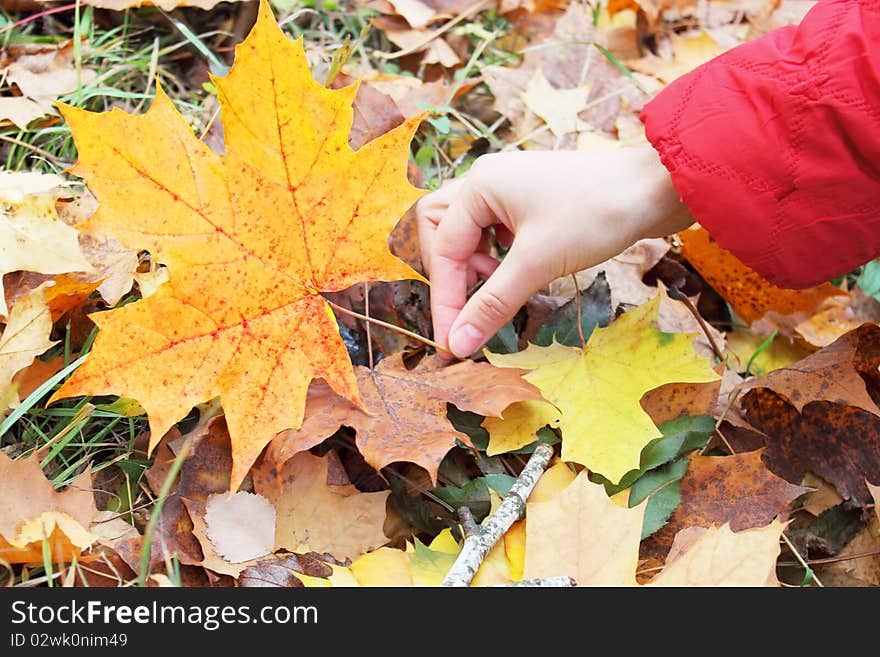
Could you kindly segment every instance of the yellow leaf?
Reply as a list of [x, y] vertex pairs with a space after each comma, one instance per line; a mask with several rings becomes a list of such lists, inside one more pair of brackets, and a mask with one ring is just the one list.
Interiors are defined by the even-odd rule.
[[490, 456], [514, 451], [536, 440], [538, 429], [548, 425], [553, 426], [558, 426], [560, 419], [560, 412], [553, 406], [545, 402], [537, 401], [514, 402], [505, 409], [501, 418], [486, 416], [481, 425], [489, 434], [489, 441], [486, 454]]
[[410, 572], [410, 554], [398, 549], [383, 547], [363, 555], [354, 560], [350, 567], [351, 574], [360, 586], [367, 587], [413, 587], [413, 578]]
[[48, 552], [53, 563], [69, 562], [98, 539], [88, 531], [77, 521], [66, 513], [54, 511], [45, 511], [38, 516], [24, 523], [14, 538], [8, 541], [0, 534], [0, 562], [15, 563], [42, 563], [44, 542], [48, 542]]
[[0, 316], [6, 317], [9, 312], [1, 279], [4, 274], [16, 271], [28, 271], [46, 274], [59, 274], [78, 271], [87, 272], [93, 271], [92, 265], [86, 260], [80, 248], [77, 231], [60, 220], [54, 205], [64, 187], [64, 181], [56, 175], [33, 172], [16, 172], [2, 171], [0, 175], [0, 204], [3, 216], [0, 222]]
[[9, 405], [17, 403], [17, 395], [11, 382], [16, 373], [30, 365], [36, 357], [42, 354], [57, 342], [48, 339], [52, 328], [51, 314], [45, 300], [44, 284], [17, 298], [14, 304], [7, 323], [0, 338], [0, 399], [7, 401], [0, 407], [0, 412], [5, 411]]
[[503, 544], [506, 556], [508, 560], [510, 576], [511, 581], [519, 581], [523, 579], [525, 565], [526, 545], [526, 524], [524, 520], [514, 523], [508, 530], [503, 537]]
[[702, 528], [694, 527], [680, 531], [675, 538], [664, 568], [647, 586], [713, 586], [750, 587], [779, 586], [775, 573], [777, 558], [780, 552], [780, 538], [785, 525], [777, 518], [767, 526], [733, 532], [727, 523], [719, 527]]
[[[454, 552], [449, 551], [451, 547], [447, 539], [441, 539], [438, 546], [439, 550], [426, 546], [415, 538], [415, 548], [409, 559], [409, 568], [412, 575], [413, 586], [439, 587], [455, 561], [458, 551], [457, 544]], [[448, 528], [444, 532], [449, 532]], [[432, 544], [436, 543], [437, 539]]]
[[550, 502], [527, 502], [525, 578], [539, 578], [559, 576], [572, 576], [580, 586], [636, 586], [635, 576], [644, 512], [647, 501], [631, 509], [618, 507], [607, 496], [603, 486], [590, 482], [586, 472], [582, 472], [571, 485]]
[[452, 535], [451, 529], [447, 528], [438, 533], [428, 546], [428, 548], [433, 551], [448, 554], [457, 555], [460, 550], [459, 546]]
[[[567, 464], [558, 459], [555, 464], [548, 468], [538, 480], [528, 499], [530, 503], [546, 502], [555, 498], [576, 479], [576, 475]], [[503, 537], [505, 552], [510, 565], [510, 575], [511, 581], [520, 581], [523, 577], [526, 548], [526, 519], [514, 523]]]
[[623, 314], [606, 328], [596, 328], [584, 348], [569, 347], [554, 343], [547, 347], [532, 345], [517, 354], [502, 355], [484, 352], [493, 365], [534, 370], [523, 377], [539, 388], [545, 398], [561, 410], [562, 460], [579, 463], [616, 483], [629, 470], [638, 468], [641, 451], [648, 442], [662, 435], [638, 402], [646, 391], [671, 382], [696, 383], [718, 380], [719, 376], [711, 367], [708, 359], [697, 354], [693, 347], [694, 334], [663, 333], [654, 328], [660, 301], [658, 296], [647, 303]]
[[[785, 338], [778, 336], [765, 349], [752, 360], [749, 370], [752, 375], [761, 376], [790, 365], [808, 356], [809, 352]], [[768, 336], [757, 335], [745, 329], [738, 329], [726, 334], [727, 348], [739, 361], [736, 371], [745, 372], [747, 366], [755, 353]]]
[[652, 54], [638, 59], [626, 62], [630, 69], [637, 72], [653, 75], [658, 79], [667, 84], [722, 53], [725, 49], [706, 32], [701, 29], [698, 34], [688, 36], [670, 35], [671, 51], [669, 58], [660, 57]]
[[277, 432], [301, 426], [307, 391], [312, 380], [321, 377], [341, 396], [363, 408], [350, 358], [331, 310], [320, 292], [339, 291], [363, 281], [424, 279], [390, 252], [387, 241], [394, 224], [424, 192], [407, 181], [410, 141], [421, 120], [418, 116], [354, 151], [348, 144], [356, 85], [330, 91], [313, 80], [301, 41], [290, 41], [277, 25], [267, 0], [261, 0], [256, 26], [236, 49], [235, 61], [227, 77], [214, 78], [222, 111], [226, 154], [218, 156], [199, 140], [160, 87], [146, 115], [132, 116], [118, 110], [96, 114], [65, 105], [61, 108], [76, 143], [80, 159], [73, 171], [84, 178], [100, 203], [97, 212], [76, 228], [114, 236], [126, 247], [149, 250], [155, 262], [167, 266], [169, 280], [147, 299], [90, 317], [101, 329], [87, 360], [49, 401], [73, 396], [113, 394], [137, 399], [149, 414], [151, 452], [167, 430], [198, 404], [219, 396], [228, 422], [233, 454], [231, 489], [236, 490], [260, 452]]
[[98, 538], [86, 530], [97, 513], [92, 491], [91, 472], [89, 467], [62, 492], [57, 492], [43, 474], [37, 453], [14, 461], [0, 451], [0, 480], [3, 486], [3, 494], [0, 498], [0, 561], [11, 563], [43, 563], [43, 542], [48, 541], [49, 553], [53, 561], [69, 561]]
[[535, 71], [528, 83], [525, 91], [521, 93], [521, 99], [529, 109], [545, 121], [551, 132], [559, 138], [568, 133], [577, 132], [584, 124], [578, 117], [579, 113], [585, 109], [590, 92], [590, 86], [587, 85], [568, 89], [558, 89], [552, 86], [540, 69]]
[[544, 502], [552, 500], [556, 497], [572, 483], [576, 480], [577, 474], [572, 471], [571, 467], [561, 460], [557, 460], [556, 463], [547, 469], [538, 481], [528, 499], [529, 502]]

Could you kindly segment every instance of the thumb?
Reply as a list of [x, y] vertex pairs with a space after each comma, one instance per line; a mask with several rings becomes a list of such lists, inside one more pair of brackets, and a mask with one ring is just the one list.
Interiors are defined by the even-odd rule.
[[515, 243], [496, 270], [471, 297], [459, 313], [450, 330], [448, 342], [451, 351], [457, 358], [466, 358], [476, 351], [506, 323], [511, 320], [528, 299], [544, 285], [545, 281], [537, 274], [528, 254], [520, 251]]

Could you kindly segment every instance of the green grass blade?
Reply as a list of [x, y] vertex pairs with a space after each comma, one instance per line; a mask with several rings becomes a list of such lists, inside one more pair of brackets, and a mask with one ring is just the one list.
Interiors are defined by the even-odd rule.
[[6, 433], [6, 432], [48, 392], [58, 383], [76, 369], [85, 359], [88, 354], [84, 354], [54, 375], [35, 390], [24, 400], [18, 406], [0, 425], [0, 440]]

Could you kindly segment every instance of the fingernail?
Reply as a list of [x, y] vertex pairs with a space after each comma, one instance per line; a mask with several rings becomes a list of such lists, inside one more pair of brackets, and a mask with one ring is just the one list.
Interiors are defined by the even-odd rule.
[[467, 357], [477, 350], [484, 342], [483, 334], [478, 328], [471, 324], [464, 324], [452, 333], [449, 338], [449, 345], [451, 350], [456, 356], [463, 357]]

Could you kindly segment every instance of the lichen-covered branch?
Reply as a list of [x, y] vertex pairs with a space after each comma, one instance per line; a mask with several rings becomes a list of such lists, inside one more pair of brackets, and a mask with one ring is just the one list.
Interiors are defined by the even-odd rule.
[[553, 447], [542, 443], [535, 450], [525, 467], [496, 511], [479, 527], [478, 531], [472, 531], [465, 539], [462, 549], [453, 565], [442, 582], [442, 586], [468, 586], [488, 553], [513, 523], [524, 517], [526, 500], [546, 468], [553, 453]]
[[504, 587], [576, 587], [577, 583], [575, 579], [569, 576], [556, 576], [556, 577], [528, 579], [497, 585]]

